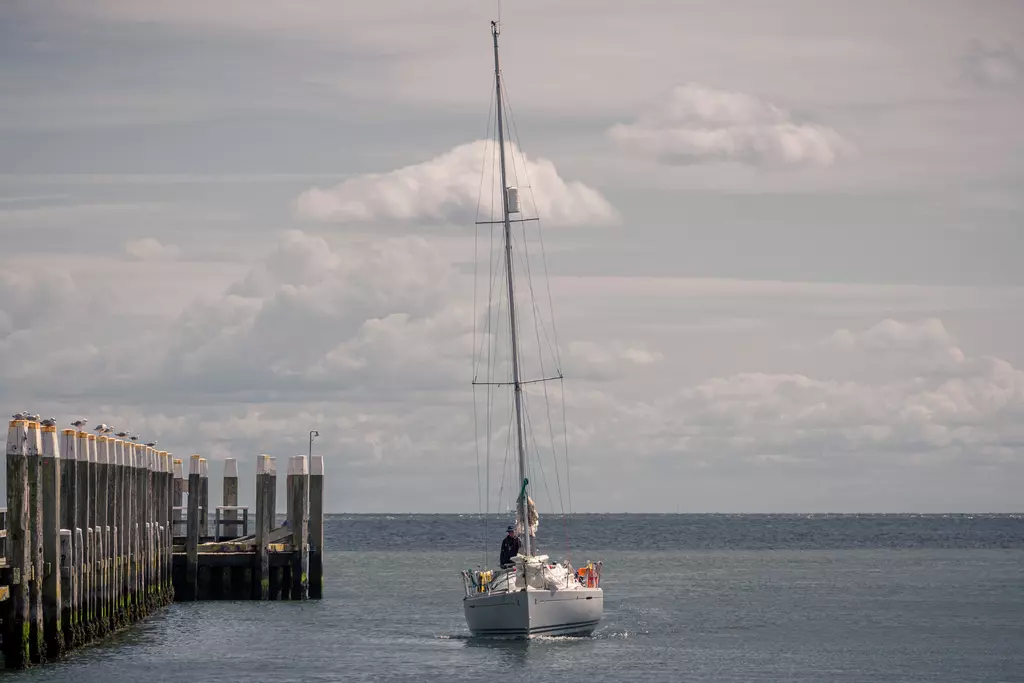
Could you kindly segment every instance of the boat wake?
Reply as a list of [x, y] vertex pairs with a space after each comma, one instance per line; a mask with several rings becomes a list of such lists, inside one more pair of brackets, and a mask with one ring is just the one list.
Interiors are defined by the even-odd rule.
[[529, 642], [570, 642], [600, 640], [625, 639], [648, 635], [649, 631], [609, 630], [595, 632], [586, 636], [575, 636], [569, 635], [563, 636], [533, 635], [526, 638], [522, 636], [489, 636], [485, 637], [475, 636], [469, 633], [442, 634], [435, 636], [435, 639], [442, 640], [464, 641], [470, 643], [485, 645], [489, 643], [512, 642], [524, 643]]

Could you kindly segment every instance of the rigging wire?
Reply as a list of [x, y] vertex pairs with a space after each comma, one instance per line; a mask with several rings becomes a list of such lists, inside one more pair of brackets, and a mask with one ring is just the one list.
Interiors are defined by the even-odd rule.
[[[556, 486], [564, 532], [567, 558], [572, 554], [569, 542], [568, 521], [562, 496], [560, 469], [555, 448], [555, 439], [553, 431], [553, 421], [551, 416], [550, 399], [546, 381], [541, 381], [548, 424], [552, 458], [555, 472]], [[529, 268], [529, 252], [524, 227], [523, 242], [523, 252], [516, 252], [525, 264], [531, 295], [533, 295], [532, 280], [532, 275]], [[539, 362], [542, 377], [546, 375], [544, 367], [543, 354], [539, 353]], [[538, 460], [541, 458], [540, 450], [536, 443], [535, 435], [531, 432], [534, 439], [534, 446]], [[535, 333], [539, 350], [541, 346], [539, 331], [535, 325]], [[535, 297], [531, 296], [534, 305], [535, 319], [539, 318]], [[549, 502], [553, 510], [554, 506], [550, 499], [550, 492], [548, 492]], [[546, 478], [543, 483], [547, 486]]]
[[[489, 441], [485, 447], [485, 479], [481, 484], [479, 421], [477, 405], [477, 391], [474, 385], [473, 399], [474, 435], [478, 498], [478, 509], [484, 516], [481, 543], [484, 563], [486, 567], [486, 554], [488, 530], [486, 513], [489, 507], [489, 490], [490, 446]], [[479, 262], [479, 226], [475, 226], [474, 235], [474, 277], [473, 300], [473, 344], [475, 349], [478, 331], [477, 308], [478, 304]], [[476, 222], [480, 218], [483, 182], [486, 168], [487, 154], [489, 143], [485, 142], [478, 189], [478, 201], [476, 209]], [[485, 141], [491, 140], [492, 121], [495, 111], [494, 102], [488, 94], [489, 106], [487, 124], [485, 131]], [[474, 381], [478, 378], [481, 356], [473, 359], [472, 377]], [[491, 212], [493, 215], [493, 192], [492, 190]], [[495, 83], [492, 77], [491, 91]], [[482, 496], [487, 502], [482, 501]]]
[[[541, 224], [537, 219], [540, 243], [551, 321], [550, 336], [534, 287], [525, 222], [521, 223], [522, 249], [516, 244], [510, 229], [509, 246], [514, 256], [506, 261], [503, 257], [504, 244], [495, 249], [494, 223], [490, 224], [490, 241], [486, 330], [477, 345], [476, 337], [480, 321], [476, 319], [479, 245], [479, 232], [474, 237], [474, 347], [479, 348], [479, 357], [474, 361], [473, 378], [476, 383], [484, 360], [484, 343], [490, 341], [486, 357], [486, 373], [488, 384], [485, 393], [487, 406], [486, 417], [486, 500], [484, 532], [490, 512], [492, 431], [495, 426], [493, 411], [498, 394], [497, 387], [492, 383], [499, 369], [508, 373], [513, 354], [520, 355], [521, 373], [526, 364], [521, 353], [522, 345], [519, 339], [512, 339], [509, 330], [504, 327], [501, 314], [504, 307], [500, 294], [509, 294], [505, 276], [495, 288], [495, 278], [501, 275], [514, 275], [517, 259], [525, 272], [530, 298], [530, 313], [533, 319], [541, 378], [546, 377], [542, 335], [553, 358], [560, 383], [559, 393], [562, 399], [562, 421], [569, 515], [572, 511], [571, 489], [569, 482], [569, 464], [564, 383], [559, 345]], [[531, 403], [521, 386], [519, 392], [522, 414], [522, 428], [525, 434], [520, 435], [515, 412], [515, 395], [509, 397], [508, 414], [504, 460], [498, 494], [498, 503], [500, 507], [508, 476], [508, 484], [517, 479], [510, 468], [510, 455], [514, 450], [518, 454], [518, 440], [522, 437], [524, 473], [532, 480], [533, 458], [528, 457], [532, 450], [549, 504], [554, 508], [549, 485], [529, 408]], [[521, 149], [519, 133], [505, 85], [502, 81], [498, 86], [504, 99], [502, 111], [496, 111], [492, 99], [488, 119], [488, 140], [484, 150], [485, 154], [497, 146], [496, 130], [498, 118], [507, 112], [511, 136], [501, 143]], [[551, 443], [551, 453], [555, 470], [556, 487], [566, 531], [567, 558], [569, 553], [568, 522], [562, 497], [561, 476], [556, 449], [551, 407], [551, 396], [545, 381], [539, 381], [543, 385], [543, 393]], [[503, 219], [506, 188], [496, 178], [495, 166], [498, 155], [492, 153], [492, 171], [490, 216], [494, 217], [495, 191], [501, 192], [502, 214]], [[509, 311], [509, 323], [515, 323], [521, 330], [524, 313], [517, 307]], [[523, 172], [532, 205], [536, 211], [536, 199], [529, 183], [528, 164], [523, 159]], [[521, 187], [515, 153], [510, 153], [513, 183]], [[508, 354], [499, 354], [502, 330], [508, 334]], [[483, 202], [482, 195], [484, 169], [482, 164], [477, 213], [478, 222]], [[518, 497], [522, 481], [509, 492], [513, 505]], [[478, 430], [476, 395], [474, 390], [474, 429]], [[477, 436], [477, 472], [479, 489], [479, 436]], [[491, 111], [495, 111], [494, 128], [491, 127]], [[500, 25], [500, 0], [498, 0], [498, 20]], [[494, 290], [498, 290], [499, 298], [495, 303]], [[492, 79], [492, 92], [496, 82]], [[505, 227], [502, 220], [500, 230]], [[528, 525], [524, 532], [529, 533]]]
[[[534, 328], [539, 350], [542, 346], [539, 336], [542, 329], [556, 364], [557, 373], [561, 377], [561, 365], [554, 325], [553, 305], [551, 305], [552, 317], [552, 333], [556, 340], [552, 349], [552, 341], [547, 332], [538, 304], [536, 293], [533, 286], [532, 270], [530, 266], [529, 245], [526, 234], [526, 223], [521, 223], [523, 250], [522, 261], [525, 269], [531, 298], [531, 309], [534, 314], [535, 324]], [[546, 412], [558, 495], [563, 524], [567, 556], [571, 555], [568, 520], [562, 495], [560, 469], [555, 451], [555, 441], [549, 393], [545, 382], [543, 387]], [[517, 147], [522, 148], [510, 101], [506, 93], [504, 100], [508, 111], [508, 117], [512, 123], [512, 133], [517, 141]], [[545, 266], [545, 279], [548, 284], [547, 289], [550, 306], [552, 300], [547, 272], [545, 251], [541, 241], [541, 251]], [[536, 203], [528, 177], [528, 164], [524, 162], [523, 168], [534, 207]], [[539, 361], [542, 378], [547, 375], [544, 366], [543, 353], [539, 353]], [[564, 439], [566, 458], [566, 479], [569, 486], [567, 438]], [[564, 415], [565, 411], [564, 392], [561, 392], [563, 413], [563, 435], [565, 430]], [[518, 181], [518, 169], [513, 155], [513, 163]], [[538, 232], [541, 225], [538, 219]]]
[[[537, 226], [547, 294], [550, 314], [553, 339], [547, 336], [547, 328], [543, 329], [556, 364], [557, 375], [562, 373], [560, 353], [554, 314], [553, 300], [550, 287], [550, 277], [548, 271], [546, 257], [546, 251], [543, 240], [542, 222], [538, 214], [536, 222]], [[507, 110], [510, 126], [510, 130], [515, 139], [517, 147], [522, 151], [522, 146], [518, 128], [510, 100], [505, 90], [503, 81], [503, 110]], [[536, 213], [536, 201], [529, 175], [528, 165], [524, 161], [523, 168], [526, 183], [525, 187], [529, 191], [531, 202]], [[525, 222], [522, 226], [525, 240]], [[531, 296], [535, 295], [531, 288]]]
[[[550, 286], [550, 277], [546, 257], [546, 250], [543, 238], [543, 226], [538, 218], [537, 227], [551, 320], [553, 342], [549, 339], [549, 348], [553, 346], [553, 354], [555, 358], [557, 373], [560, 379], [560, 391], [562, 410], [562, 425], [567, 494], [570, 515], [572, 514], [571, 483], [567, 434], [568, 430], [565, 401], [564, 383], [561, 358], [554, 312], [553, 299]], [[512, 134], [518, 147], [522, 148], [518, 127], [509, 97], [505, 92], [503, 109], [507, 109]], [[529, 178], [528, 164], [524, 163], [524, 175], [526, 179], [526, 186], [530, 193], [531, 201], [536, 209], [536, 201]], [[551, 431], [552, 447], [554, 447], [553, 425], [550, 416], [550, 405], [548, 401], [547, 388], [545, 383], [545, 399]], [[563, 507], [563, 517], [565, 528], [567, 555], [570, 551], [569, 544], [569, 523]], [[530, 277], [531, 297], [536, 301], [535, 295], [532, 289], [532, 277]], [[556, 476], [558, 471], [557, 458], [555, 458]], [[523, 224], [524, 240], [525, 244], [525, 224]]]

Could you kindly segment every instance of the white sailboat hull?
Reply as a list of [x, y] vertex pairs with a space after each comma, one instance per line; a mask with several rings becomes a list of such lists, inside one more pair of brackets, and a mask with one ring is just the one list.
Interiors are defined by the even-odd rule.
[[599, 588], [581, 588], [573, 590], [519, 590], [507, 593], [494, 593], [464, 598], [464, 608], [467, 624], [472, 635], [478, 637], [524, 638], [534, 636], [587, 636], [594, 631], [601, 619], [603, 612], [603, 590]]

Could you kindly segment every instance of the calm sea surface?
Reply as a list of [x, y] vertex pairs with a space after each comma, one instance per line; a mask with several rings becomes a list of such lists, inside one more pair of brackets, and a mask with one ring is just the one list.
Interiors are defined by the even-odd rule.
[[[83, 683], [389, 681], [533, 680], [538, 681], [978, 681], [1024, 681], [1024, 515], [581, 515], [568, 523], [575, 559], [603, 559], [606, 617], [593, 638], [489, 642], [469, 640], [462, 615], [460, 570], [483, 562], [481, 519], [470, 516], [441, 515], [347, 516], [328, 517], [325, 600], [302, 603], [217, 602], [176, 605], [105, 644], [78, 651], [64, 662], [28, 672], [6, 675], [5, 679]], [[543, 552], [563, 556], [566, 528], [559, 518], [545, 517], [539, 534]], [[495, 562], [505, 520], [489, 520], [487, 562]]]

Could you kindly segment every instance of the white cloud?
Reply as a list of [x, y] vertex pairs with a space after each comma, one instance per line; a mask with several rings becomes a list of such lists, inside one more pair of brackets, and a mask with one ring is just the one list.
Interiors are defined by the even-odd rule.
[[643, 111], [633, 123], [618, 123], [607, 130], [608, 136], [619, 145], [657, 158], [667, 163], [684, 164], [728, 161], [752, 165], [797, 165], [830, 166], [839, 159], [854, 154], [854, 145], [830, 127], [796, 121], [787, 111], [749, 94], [719, 90], [697, 84], [687, 84], [672, 88], [660, 103]]
[[[698, 467], [730, 467], [729, 463], [799, 462], [829, 467], [832, 476], [870, 466], [886, 468], [902, 464], [997, 465], [1001, 463], [1024, 463], [1019, 447], [1024, 435], [1024, 372], [1001, 359], [968, 356], [955, 363], [935, 362], [925, 366], [892, 366], [895, 371], [876, 383], [862, 379], [841, 381], [793, 372], [745, 372], [713, 377], [650, 401], [627, 404], [608, 396], [569, 396], [571, 413], [593, 415], [589, 429], [578, 431], [576, 448], [609, 448], [647, 457], [672, 456], [679, 465]], [[945, 340], [941, 324], [896, 327], [889, 321], [859, 333], [848, 333], [858, 343], [850, 348], [870, 353], [926, 347]]]
[[452, 285], [455, 271], [434, 245], [419, 237], [395, 238], [333, 249], [323, 238], [294, 230], [283, 234], [276, 248], [216, 299], [193, 303], [173, 324], [164, 372], [175, 382], [194, 388], [214, 380], [222, 391], [249, 391], [272, 386], [281, 391], [301, 391], [303, 387], [340, 394], [391, 390], [390, 386], [402, 386], [402, 372], [406, 388], [430, 382], [448, 386], [459, 377], [459, 361], [463, 375], [468, 374], [469, 360], [453, 357], [469, 351], [451, 343], [471, 327], [471, 315], [458, 308], [461, 298]]
[[906, 351], [940, 356], [955, 361], [962, 361], [965, 355], [955, 344], [941, 320], [934, 318], [912, 323], [906, 323], [888, 318], [862, 332], [853, 332], [844, 328], [833, 333], [829, 340], [842, 349], [859, 349], [883, 351]]
[[[490, 160], [497, 152], [495, 144], [485, 140], [478, 140], [455, 148], [430, 160], [385, 173], [367, 174], [348, 179], [331, 188], [312, 188], [301, 194], [295, 202], [299, 215], [318, 220], [344, 223], [380, 221], [454, 223], [468, 224], [474, 220], [479, 202], [482, 220], [491, 220], [500, 213], [499, 176]], [[520, 199], [523, 217], [539, 216], [546, 224], [561, 225], [607, 224], [617, 220], [617, 212], [599, 192], [578, 181], [567, 181], [561, 177], [552, 162], [543, 158], [532, 159], [521, 153], [513, 143], [506, 143], [510, 186], [521, 186]]]
[[176, 259], [180, 254], [180, 249], [176, 246], [168, 244], [164, 244], [155, 238], [149, 237], [136, 240], [132, 240], [125, 243], [124, 250], [127, 255], [137, 260], [144, 261], [167, 261]]

